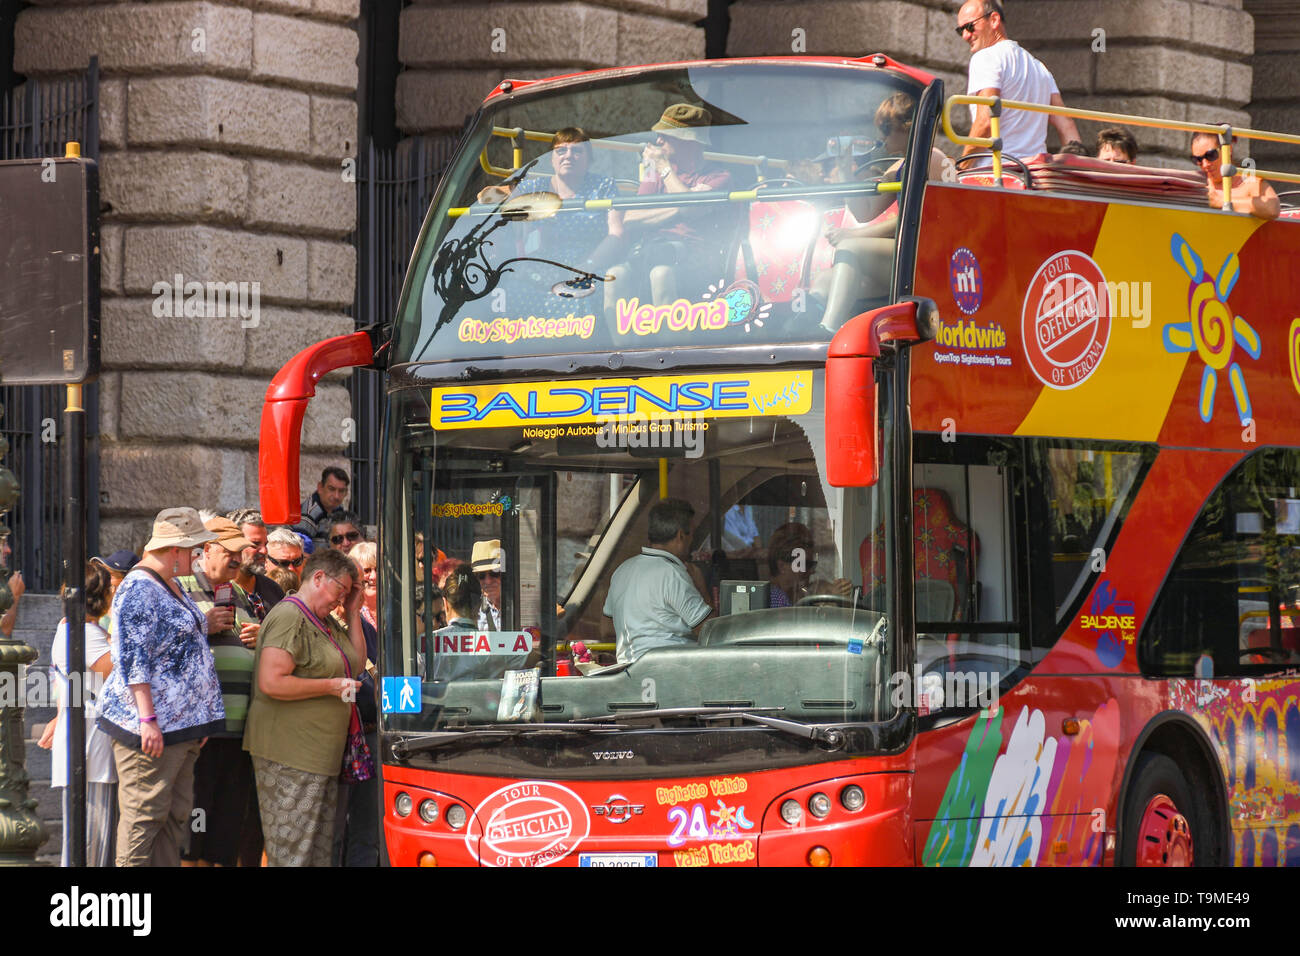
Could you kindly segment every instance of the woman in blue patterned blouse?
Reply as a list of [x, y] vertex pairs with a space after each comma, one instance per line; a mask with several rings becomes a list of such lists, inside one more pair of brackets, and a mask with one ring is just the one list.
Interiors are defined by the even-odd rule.
[[[527, 254], [561, 262], [576, 269], [599, 274], [620, 256], [623, 249], [623, 213], [614, 209], [566, 209], [548, 218], [528, 223], [537, 236], [536, 249]], [[552, 193], [564, 200], [608, 200], [618, 195], [617, 185], [612, 178], [591, 172], [592, 146], [586, 133], [579, 127], [567, 127], [557, 131], [553, 138], [550, 158], [554, 171], [552, 176], [532, 176], [511, 187], [497, 185], [486, 187], [478, 193], [479, 202], [496, 203], [509, 197], [535, 193]], [[557, 317], [566, 315], [576, 310], [574, 295], [557, 295], [552, 289], [557, 280], [571, 279], [573, 274], [562, 274], [553, 267], [537, 263], [521, 263], [513, 267], [525, 277], [526, 284], [513, 304], [518, 314]]]
[[101, 692], [99, 727], [113, 739], [113, 753], [119, 780], [119, 819], [116, 866], [179, 866], [181, 845], [193, 804], [193, 770], [201, 746], [209, 733], [223, 730], [225, 713], [219, 681], [207, 637], [209, 621], [173, 579], [175, 575], [189, 573], [191, 549], [217, 536], [206, 530], [193, 508], [171, 508], [158, 513], [144, 557], [125, 578], [113, 598], [112, 617], [115, 645], [111, 672]]

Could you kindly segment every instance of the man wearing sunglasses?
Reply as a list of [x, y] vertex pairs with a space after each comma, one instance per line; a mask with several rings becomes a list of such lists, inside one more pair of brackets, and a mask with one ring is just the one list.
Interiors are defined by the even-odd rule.
[[288, 572], [292, 577], [295, 591], [305, 559], [302, 541], [298, 534], [286, 528], [277, 528], [268, 535], [267, 548], [267, 563], [279, 571]]
[[[968, 0], [959, 10], [956, 30], [972, 51], [968, 76], [968, 94], [983, 96], [999, 96], [1007, 100], [1064, 106], [1053, 76], [1042, 63], [1007, 36], [1004, 11], [1000, 0]], [[1075, 152], [1083, 151], [1078, 130], [1072, 118], [1019, 110], [1003, 109], [999, 131], [1005, 153], [1024, 159], [1046, 152], [1046, 130], [1049, 121], [1057, 130], [1063, 143]], [[971, 106], [972, 121], [970, 135], [976, 137], [991, 137], [991, 113], [987, 106]], [[971, 153], [980, 147], [966, 146], [963, 152]]]
[[[1247, 177], [1237, 173], [1231, 182], [1231, 200], [1234, 211], [1245, 213], [1267, 220], [1277, 219], [1280, 214], [1280, 200], [1271, 186], [1257, 176]], [[1222, 152], [1218, 136], [1208, 133], [1195, 133], [1191, 143], [1191, 160], [1207, 177], [1208, 200], [1211, 206], [1217, 209], [1223, 208]], [[1233, 136], [1234, 153], [1237, 139]]]
[[266, 564], [268, 557], [268, 535], [265, 523], [258, 511], [254, 509], [241, 509], [228, 514], [227, 518], [237, 526], [240, 534], [250, 543], [241, 554], [241, 564], [234, 582], [247, 594], [259, 621], [264, 620], [270, 609], [284, 597], [284, 590], [266, 575]]
[[327, 537], [329, 546], [337, 549], [346, 554], [350, 552], [355, 545], [365, 538], [360, 529], [360, 519], [354, 514], [350, 512], [341, 512], [332, 518], [328, 527]]

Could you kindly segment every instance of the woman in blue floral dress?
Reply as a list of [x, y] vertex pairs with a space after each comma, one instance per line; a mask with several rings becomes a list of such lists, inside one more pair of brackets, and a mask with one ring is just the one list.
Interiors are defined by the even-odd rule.
[[[577, 270], [599, 274], [619, 257], [623, 244], [623, 215], [615, 209], [563, 209], [554, 215], [528, 224], [537, 238], [526, 243], [522, 254], [563, 263]], [[532, 193], [552, 193], [564, 200], [611, 199], [619, 194], [614, 179], [590, 172], [592, 146], [586, 133], [578, 127], [566, 127], [555, 134], [550, 155], [554, 173], [550, 176], [533, 176], [513, 187], [489, 186], [478, 194], [479, 202], [496, 202]], [[511, 317], [561, 317], [573, 312], [590, 311], [571, 295], [559, 295], [551, 290], [556, 284], [576, 278], [576, 274], [544, 263], [520, 262], [510, 268], [524, 279], [517, 293], [506, 301]]]
[[119, 818], [116, 866], [179, 866], [182, 842], [192, 811], [194, 764], [208, 734], [224, 729], [225, 710], [214, 661], [207, 639], [208, 619], [172, 578], [189, 572], [191, 549], [217, 536], [206, 530], [193, 508], [171, 508], [158, 513], [144, 557], [123, 580], [114, 597], [112, 609], [114, 647], [111, 672], [100, 694], [99, 726], [113, 741], [113, 754], [119, 780]]

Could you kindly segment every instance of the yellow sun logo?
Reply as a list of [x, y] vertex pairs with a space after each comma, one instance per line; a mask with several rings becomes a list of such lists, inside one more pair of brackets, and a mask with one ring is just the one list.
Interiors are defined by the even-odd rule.
[[1204, 363], [1198, 406], [1201, 420], [1208, 423], [1212, 419], [1219, 374], [1226, 368], [1230, 386], [1243, 426], [1252, 418], [1252, 409], [1242, 369], [1233, 358], [1236, 346], [1240, 346], [1252, 359], [1258, 360], [1261, 353], [1261, 341], [1257, 332], [1241, 316], [1233, 314], [1226, 301], [1240, 276], [1239, 263], [1236, 254], [1230, 254], [1214, 279], [1210, 277], [1200, 258], [1183, 236], [1174, 233], [1171, 242], [1171, 254], [1189, 277], [1188, 322], [1166, 324], [1163, 329], [1163, 345], [1172, 354], [1196, 352]]

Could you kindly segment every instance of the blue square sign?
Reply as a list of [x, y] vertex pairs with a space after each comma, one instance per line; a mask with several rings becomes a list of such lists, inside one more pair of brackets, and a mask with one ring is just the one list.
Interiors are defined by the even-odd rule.
[[416, 676], [382, 677], [382, 695], [381, 708], [384, 713], [419, 713], [421, 708], [421, 678]]

